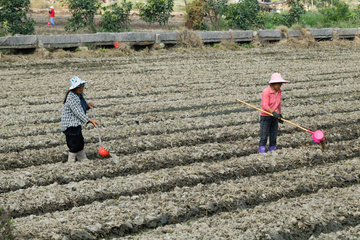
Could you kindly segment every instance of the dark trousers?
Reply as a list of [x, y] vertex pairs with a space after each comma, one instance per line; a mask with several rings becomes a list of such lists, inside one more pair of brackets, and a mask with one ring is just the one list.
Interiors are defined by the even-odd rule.
[[74, 153], [76, 153], [83, 150], [84, 148], [84, 139], [81, 130], [81, 126], [77, 127], [71, 127], [67, 129], [64, 133], [66, 135], [66, 139], [67, 145], [69, 149], [69, 152]]
[[267, 141], [268, 137], [270, 138], [270, 142], [269, 146], [276, 146], [276, 142], [278, 129], [278, 119], [275, 118], [270, 116], [260, 116], [260, 132], [261, 136], [260, 137], [259, 146], [266, 146]]

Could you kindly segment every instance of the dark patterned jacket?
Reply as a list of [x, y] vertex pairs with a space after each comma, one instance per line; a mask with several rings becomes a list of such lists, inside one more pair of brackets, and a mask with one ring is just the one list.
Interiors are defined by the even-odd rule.
[[86, 115], [81, 103], [80, 97], [75, 93], [71, 91], [70, 91], [68, 95], [65, 103], [62, 110], [61, 121], [61, 131], [64, 132], [67, 128], [80, 126], [88, 122], [89, 122], [90, 118]]

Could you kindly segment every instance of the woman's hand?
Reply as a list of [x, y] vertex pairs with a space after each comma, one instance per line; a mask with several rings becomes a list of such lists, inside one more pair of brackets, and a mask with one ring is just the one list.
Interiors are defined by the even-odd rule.
[[96, 127], [100, 124], [96, 121], [91, 119], [88, 121], [93, 124], [94, 127]]
[[284, 121], [280, 119], [284, 118], [283, 117], [282, 114], [279, 114], [279, 118], [280, 117], [278, 122], [282, 124], [283, 124]]
[[275, 111], [272, 112], [273, 117], [278, 119], [280, 116], [280, 114], [279, 114]]
[[94, 107], [94, 103], [89, 103], [87, 106], [90, 108]]

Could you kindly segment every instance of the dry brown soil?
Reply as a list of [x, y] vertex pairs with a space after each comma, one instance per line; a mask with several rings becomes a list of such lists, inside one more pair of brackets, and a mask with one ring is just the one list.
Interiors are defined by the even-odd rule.
[[[359, 65], [360, 47], [354, 42], [339, 43], [328, 46], [326, 42], [300, 48], [289, 45], [278, 44], [250, 49], [232, 46], [233, 52], [225, 48], [209, 47], [198, 49], [174, 48], [151, 51], [147, 49], [135, 52], [127, 48], [70, 52], [60, 50], [48, 53], [4, 55], [0, 59], [0, 206], [8, 207], [14, 222], [14, 239], [256, 239], [354, 239], [360, 236], [360, 190], [359, 186], [360, 168], [360, 96]], [[110, 158], [103, 159], [98, 153], [99, 145], [96, 129], [89, 125], [83, 127], [86, 149], [90, 161], [71, 163], [67, 162], [67, 148], [64, 135], [60, 131], [60, 120], [63, 98], [73, 75], [88, 81], [85, 90], [87, 100], [94, 103], [105, 149], [118, 157], [117, 164]], [[289, 83], [282, 86], [282, 111], [285, 118], [313, 131], [324, 130], [326, 150], [322, 152], [319, 144], [314, 143], [310, 134], [290, 124], [280, 125], [276, 152], [258, 154], [259, 126], [259, 112], [236, 102], [237, 98], [259, 107], [263, 90], [274, 72], [279, 72]]]

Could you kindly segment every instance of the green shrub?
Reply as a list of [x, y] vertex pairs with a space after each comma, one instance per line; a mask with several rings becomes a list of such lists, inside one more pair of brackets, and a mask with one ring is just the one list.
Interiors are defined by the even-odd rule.
[[205, 19], [206, 13], [204, 7], [204, 1], [202, 0], [194, 0], [194, 1], [190, 3], [185, 6], [185, 13], [186, 11], [185, 20], [186, 20], [185, 25], [188, 29], [199, 30], [205, 30], [209, 28], [206, 24]]
[[12, 233], [13, 228], [14, 230], [13, 222], [11, 219], [10, 214], [8, 209], [4, 209], [3, 207], [0, 207], [0, 239], [8, 240], [12, 240], [15, 239]]
[[360, 5], [358, 5], [358, 7], [354, 9], [353, 10], [352, 12], [351, 10], [350, 16], [350, 20], [356, 20], [360, 19]]
[[325, 23], [333, 22], [346, 21], [350, 19], [351, 15], [349, 7], [346, 3], [336, 0], [333, 5], [333, 7], [323, 8], [325, 9], [320, 9], [319, 11], [323, 16], [323, 20], [321, 20]]
[[218, 24], [212, 25], [209, 27], [210, 32], [211, 31], [225, 30], [229, 30], [227, 19], [226, 21], [224, 18], [220, 18]]
[[227, 5], [226, 5], [228, 0], [205, 0], [204, 3], [204, 9], [206, 13], [206, 16], [210, 19], [212, 27], [212, 30], [220, 30], [223, 28], [222, 23], [223, 21], [222, 16], [226, 14], [227, 9]]
[[132, 3], [130, 2], [126, 2], [126, 0], [123, 0], [120, 6], [116, 3], [102, 8], [103, 11], [100, 25], [101, 31], [116, 32], [121, 31], [128, 30], [130, 21], [130, 12], [132, 8]]
[[245, 30], [247, 29], [251, 29], [253, 24], [256, 23], [258, 14], [260, 9], [259, 4], [257, 0], [244, 0], [240, 2], [232, 5], [227, 6], [226, 18], [224, 19], [228, 21], [228, 26], [232, 28]]
[[258, 21], [258, 24], [261, 25], [265, 26], [265, 28], [269, 29], [273, 29], [277, 26], [282, 25], [289, 27], [293, 24], [293, 17], [288, 13], [270, 13], [260, 12], [257, 17]]
[[298, 23], [301, 16], [305, 14], [306, 12], [305, 8], [304, 10], [304, 5], [299, 2], [301, 1], [297, 1], [293, 0], [292, 1], [288, 1], [288, 4], [290, 7], [289, 13], [291, 17], [291, 23], [288, 23], [289, 27], [290, 26], [295, 23]]
[[326, 27], [349, 28], [357, 28], [360, 24], [360, 7], [351, 10], [348, 5], [342, 2], [338, 1], [334, 3], [333, 7], [323, 8], [318, 11], [320, 12], [311, 12], [313, 11], [308, 12], [303, 15], [301, 15], [299, 23], [304, 26], [311, 27], [315, 27], [319, 28]]
[[9, 30], [7, 24], [9, 22], [5, 21], [4, 22], [0, 22], [0, 37], [5, 36], [9, 33]]
[[34, 33], [34, 25], [37, 23], [32, 19], [28, 19], [26, 14], [29, 12], [30, 0], [0, 0], [0, 34], [5, 36], [8, 32], [13, 35], [17, 34], [21, 34], [25, 35]]
[[336, 22], [336, 25], [334, 22], [330, 25], [328, 26], [334, 28], [336, 28], [334, 27], [341, 28], [358, 28], [360, 24], [360, 19], [351, 19], [347, 21]]
[[72, 15], [68, 20], [68, 25], [65, 26], [65, 30], [68, 31], [75, 31], [81, 28], [87, 28], [93, 31], [94, 32], [96, 31], [95, 26], [94, 18], [101, 6], [101, 4], [97, 1], [99, 0], [61, 0], [62, 3], [67, 5], [69, 10]]
[[273, 13], [259, 12], [257, 16], [257, 21], [258, 25], [262, 25], [266, 27], [264, 28], [270, 29], [274, 29], [275, 27], [283, 25], [283, 26], [290, 27], [295, 23], [298, 23], [301, 18], [306, 12], [303, 7], [305, 7], [303, 5], [298, 2], [293, 1], [289, 0], [287, 4], [291, 7], [288, 13], [285, 12], [281, 13]]
[[288, 13], [285, 12], [281, 13], [275, 13], [259, 12], [257, 16], [257, 25], [261, 25], [268, 29], [273, 29], [277, 27], [282, 25], [287, 27], [290, 28], [293, 24], [298, 23], [301, 18], [306, 12], [303, 8], [303, 5], [299, 3], [289, 1], [289, 3], [290, 9]]
[[320, 23], [322, 22], [323, 16], [321, 13], [317, 12], [309, 11], [310, 12], [306, 12], [303, 16], [302, 14], [299, 20], [299, 23], [302, 25], [310, 27], [315, 27]]
[[139, 10], [139, 15], [140, 19], [146, 22], [151, 23], [157, 22], [161, 25], [167, 23], [174, 6], [174, 0], [148, 0], [146, 4], [142, 3], [140, 3], [136, 4], [136, 6]]

